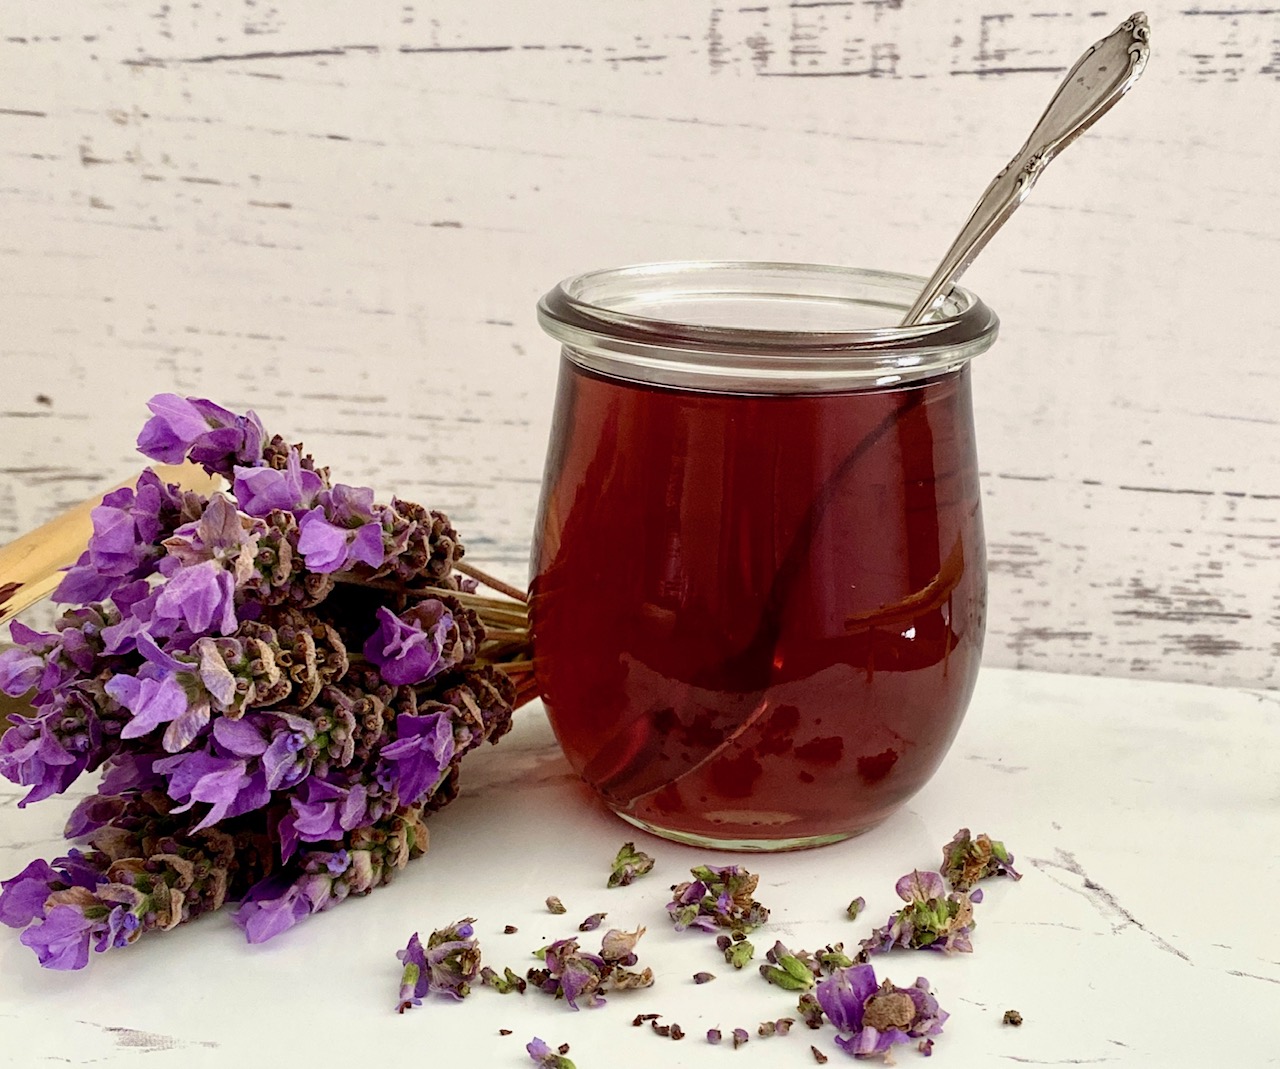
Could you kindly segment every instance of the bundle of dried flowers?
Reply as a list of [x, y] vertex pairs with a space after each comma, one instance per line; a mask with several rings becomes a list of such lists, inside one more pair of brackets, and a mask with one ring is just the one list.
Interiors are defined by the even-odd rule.
[[[65, 835], [88, 844], [51, 863], [39, 859], [0, 886], [0, 915], [49, 968], [83, 968], [90, 949], [106, 951], [238, 900], [237, 920], [253, 943], [273, 937], [306, 916], [383, 884], [428, 846], [424, 817], [456, 796], [461, 757], [509, 730], [513, 709], [534, 696], [524, 595], [462, 563], [463, 546], [446, 515], [397, 498], [381, 506], [370, 489], [336, 483], [298, 446], [268, 435], [257, 417], [171, 394], [154, 397], [137, 445], [146, 456], [171, 464], [187, 458], [227, 481], [229, 492], [196, 495], [145, 471], [134, 488], [114, 491], [92, 512], [94, 535], [53, 596], [71, 604], [50, 634], [13, 623], [14, 648], [0, 655], [0, 692], [30, 696], [35, 715], [17, 718], [0, 739], [0, 775], [31, 788], [21, 805], [64, 791], [82, 774], [102, 769], [100, 788], [74, 809]], [[481, 581], [505, 596], [481, 594]]]

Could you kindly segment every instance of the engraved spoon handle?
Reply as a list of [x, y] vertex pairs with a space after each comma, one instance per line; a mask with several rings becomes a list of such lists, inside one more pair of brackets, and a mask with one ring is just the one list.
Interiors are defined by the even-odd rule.
[[1124, 22], [1115, 32], [1090, 47], [1072, 67], [1022, 148], [1002, 171], [992, 180], [955, 240], [900, 325], [916, 325], [967, 268], [1023, 200], [1049, 162], [1115, 104], [1132, 87], [1144, 69], [1149, 53], [1149, 27], [1146, 15], [1139, 11]]

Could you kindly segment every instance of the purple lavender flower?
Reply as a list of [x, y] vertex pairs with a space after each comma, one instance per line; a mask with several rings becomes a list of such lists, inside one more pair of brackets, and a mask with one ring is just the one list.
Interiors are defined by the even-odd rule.
[[412, 1006], [417, 1006], [429, 992], [461, 1000], [470, 992], [470, 985], [479, 975], [480, 951], [474, 936], [474, 918], [465, 918], [452, 925], [433, 932], [424, 948], [415, 932], [404, 950], [397, 952], [397, 958], [404, 964], [398, 1009], [402, 1013]]
[[377, 610], [378, 630], [364, 643], [363, 652], [368, 660], [377, 666], [384, 680], [394, 685], [414, 685], [425, 681], [452, 665], [442, 657], [449, 632], [454, 623], [453, 616], [441, 601], [428, 597], [397, 616], [383, 606]]
[[817, 1000], [826, 1015], [841, 1034], [835, 1042], [849, 1054], [860, 1057], [885, 1056], [893, 1045], [940, 1034], [948, 1014], [939, 1009], [936, 999], [930, 994], [928, 981], [921, 976], [911, 987], [899, 988], [889, 980], [879, 985], [871, 965], [858, 965], [838, 970], [817, 986]]
[[251, 516], [264, 517], [276, 509], [290, 512], [309, 509], [314, 505], [317, 496], [324, 488], [324, 482], [316, 472], [302, 467], [299, 449], [295, 446], [289, 449], [286, 467], [283, 471], [268, 467], [235, 467], [234, 474], [233, 492], [241, 510]]
[[93, 528], [93, 533], [88, 544], [89, 559], [96, 571], [103, 576], [130, 576], [146, 561], [150, 545], [139, 538], [132, 510], [135, 498], [133, 489], [123, 488], [105, 496], [101, 505], [92, 509], [90, 514]]
[[739, 932], [750, 931], [766, 921], [770, 911], [752, 897], [758, 883], [758, 876], [738, 866], [718, 866], [702, 865], [690, 870], [695, 879], [673, 887], [673, 900], [666, 906], [678, 932], [692, 926], [711, 933], [723, 926]]
[[580, 950], [576, 937], [556, 941], [544, 948], [542, 953], [546, 966], [546, 975], [538, 984], [543, 990], [563, 998], [572, 1009], [579, 1010], [578, 1000], [583, 999], [589, 1008], [604, 1005], [606, 1000], [599, 992], [603, 979], [604, 963], [601, 957]]
[[470, 994], [470, 984], [476, 980], [480, 965], [480, 951], [474, 935], [474, 918], [467, 917], [444, 928], [434, 931], [427, 941], [426, 962], [429, 978], [428, 988], [433, 992], [459, 1000]]
[[311, 771], [312, 763], [308, 752], [314, 727], [302, 717], [282, 713], [275, 716], [274, 734], [262, 755], [262, 763], [270, 790], [287, 789], [302, 781]]
[[430, 974], [424, 949], [419, 939], [419, 934], [415, 931], [404, 949], [396, 952], [397, 958], [403, 963], [403, 967], [397, 1012], [402, 1013], [413, 1006], [420, 1006], [429, 989]]
[[93, 531], [85, 551], [65, 576], [53, 595], [54, 601], [87, 603], [106, 600], [119, 586], [152, 574], [162, 554], [156, 543], [181, 512], [182, 498], [176, 486], [164, 484], [155, 473], [148, 470], [140, 476], [134, 488], [124, 488], [111, 492], [91, 512]]
[[105, 928], [104, 923], [91, 921], [78, 909], [71, 905], [55, 905], [46, 915], [21, 933], [19, 941], [36, 952], [40, 963], [43, 967], [60, 970], [81, 969], [87, 964], [91, 940]]
[[45, 665], [44, 659], [19, 647], [0, 652], [0, 692], [13, 697], [20, 697], [36, 686], [44, 673]]
[[452, 725], [448, 715], [438, 712], [422, 716], [403, 714], [396, 717], [396, 741], [382, 747], [380, 754], [383, 761], [394, 763], [397, 791], [401, 805], [411, 805], [420, 800], [439, 782], [454, 755], [454, 743]]
[[298, 549], [311, 571], [324, 574], [340, 571], [357, 561], [375, 569], [383, 564], [385, 557], [381, 525], [373, 520], [352, 526], [344, 526], [330, 521], [321, 505], [303, 515], [299, 521]]
[[88, 765], [87, 755], [72, 753], [56, 735], [51, 725], [61, 718], [61, 709], [55, 706], [35, 718], [10, 717], [12, 725], [0, 738], [0, 775], [20, 785], [33, 788], [18, 804], [22, 807], [64, 791]]
[[189, 705], [186, 692], [174, 676], [166, 675], [159, 678], [141, 677], [119, 674], [110, 679], [105, 686], [106, 693], [131, 713], [132, 717], [121, 731], [121, 738], [129, 739], [141, 737], [160, 725], [169, 723], [188, 711]]
[[8, 880], [0, 882], [0, 922], [15, 928], [24, 927], [37, 918], [44, 916], [46, 900], [56, 887], [60, 885], [60, 874], [41, 858], [29, 863], [20, 873]]
[[540, 1069], [575, 1069], [574, 1063], [564, 1055], [553, 1049], [540, 1038], [536, 1037], [525, 1046], [529, 1056]]
[[179, 397], [173, 394], [158, 394], [147, 403], [154, 416], [144, 425], [137, 441], [138, 449], [145, 455], [166, 463], [180, 463], [186, 456], [205, 467], [208, 471], [230, 476], [236, 465], [256, 466], [262, 461], [265, 433], [261, 423], [252, 411], [241, 417], [204, 399]]
[[897, 893], [908, 904], [891, 916], [886, 923], [861, 942], [862, 948], [869, 953], [883, 953], [896, 946], [912, 949], [928, 949], [946, 952], [972, 952], [971, 935], [974, 926], [973, 905], [981, 901], [982, 891], [946, 893], [941, 874], [934, 872], [921, 872], [917, 870], [902, 876], [896, 884]]
[[189, 567], [209, 561], [215, 561], [232, 571], [238, 585], [243, 584], [253, 572], [253, 560], [259, 540], [266, 531], [266, 524], [260, 520], [241, 514], [226, 494], [214, 493], [197, 520], [179, 527], [162, 543], [168, 555], [160, 566], [161, 573], [173, 576], [180, 568]]
[[157, 394], [146, 405], [154, 415], [145, 424], [137, 440], [137, 448], [145, 455], [165, 463], [182, 463], [192, 443], [209, 429], [208, 421], [190, 400], [171, 394]]
[[232, 919], [245, 931], [247, 941], [254, 944], [264, 942], [288, 930], [313, 911], [313, 903], [306, 895], [307, 886], [300, 882], [291, 882], [283, 878], [262, 881], [249, 891]]
[[266, 801], [264, 784], [255, 784], [252, 776], [248, 774], [245, 759], [217, 756], [205, 751], [185, 752], [154, 762], [153, 769], [168, 778], [167, 794], [180, 804], [172, 812], [184, 812], [198, 802], [210, 803], [210, 811], [193, 827], [192, 832], [211, 826], [235, 811], [246, 811], [246, 805], [237, 806], [242, 794], [249, 791], [262, 796], [262, 803]]
[[544, 961], [547, 968], [528, 972], [529, 980], [541, 990], [564, 999], [572, 1009], [578, 1010], [580, 1000], [590, 1008], [606, 1004], [602, 992], [607, 986], [619, 991], [651, 986], [653, 982], [652, 970], [647, 968], [638, 973], [626, 968], [636, 962], [635, 945], [646, 929], [640, 927], [634, 932], [611, 930], [603, 937], [599, 955], [580, 949], [576, 936], [556, 941], [537, 952]]
[[341, 839], [344, 833], [360, 826], [367, 821], [367, 790], [364, 784], [357, 782], [345, 788], [309, 776], [303, 783], [300, 793], [291, 800], [292, 810], [291, 823], [299, 838], [305, 841], [321, 841]]
[[237, 627], [234, 601], [235, 577], [216, 561], [210, 560], [188, 567], [181, 568], [171, 576], [159, 592], [154, 611], [157, 621], [170, 621], [173, 625], [182, 624], [191, 632], [198, 635], [214, 630], [223, 635], [233, 634]]

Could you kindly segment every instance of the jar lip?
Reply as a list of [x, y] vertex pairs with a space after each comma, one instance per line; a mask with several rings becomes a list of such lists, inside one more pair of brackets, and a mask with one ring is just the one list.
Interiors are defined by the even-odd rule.
[[[830, 265], [764, 261], [671, 261], [597, 270], [570, 277], [549, 291], [538, 304], [539, 320], [545, 331], [564, 345], [566, 355], [584, 366], [609, 375], [650, 383], [716, 389], [784, 390], [847, 389], [853, 386], [886, 385], [954, 370], [991, 346], [999, 329], [996, 314], [972, 292], [956, 286], [929, 320], [909, 327], [897, 326], [926, 281], [918, 276]], [[820, 322], [815, 328], [691, 321], [676, 314], [653, 314], [653, 309], [668, 306], [678, 311], [687, 303], [706, 309], [749, 304], [784, 318], [789, 314]], [[866, 319], [885, 321], [862, 326]]]

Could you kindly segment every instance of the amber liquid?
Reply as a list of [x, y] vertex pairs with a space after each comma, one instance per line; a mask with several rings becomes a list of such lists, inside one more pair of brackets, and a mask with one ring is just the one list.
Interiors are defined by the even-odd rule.
[[652, 830], [689, 841], [763, 848], [803, 846], [844, 837], [876, 824], [921, 787], [940, 763], [963, 717], [979, 666], [985, 607], [985, 558], [967, 368], [918, 385], [853, 393], [799, 396], [702, 393], [638, 385], [590, 374], [566, 360], [562, 369], [534, 551], [531, 609], [538, 680], [556, 734], [573, 767], [613, 810]]

